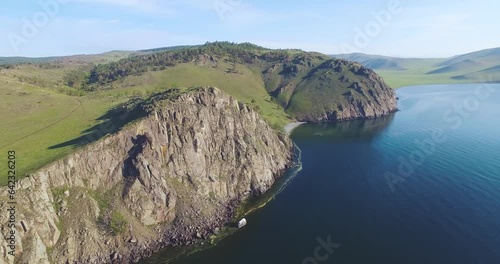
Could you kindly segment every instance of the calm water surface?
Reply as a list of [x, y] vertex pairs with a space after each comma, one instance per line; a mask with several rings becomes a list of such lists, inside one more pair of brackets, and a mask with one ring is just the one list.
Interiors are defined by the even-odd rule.
[[[292, 137], [302, 152], [302, 170], [272, 202], [247, 217], [249, 225], [223, 240], [215, 247], [175, 260], [174, 264], [211, 263], [223, 264], [278, 263], [484, 263], [500, 263], [500, 85], [437, 85], [433, 86], [409, 87], [398, 90], [400, 112], [391, 117], [367, 121], [357, 121], [338, 124], [304, 125], [295, 130]], [[146, 263], [166, 263], [165, 251]], [[321, 246], [330, 242], [332, 247], [327, 251]]]

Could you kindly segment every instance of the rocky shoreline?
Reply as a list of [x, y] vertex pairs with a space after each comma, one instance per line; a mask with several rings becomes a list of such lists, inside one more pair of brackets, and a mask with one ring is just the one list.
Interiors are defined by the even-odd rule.
[[[207, 219], [201, 219], [197, 224], [188, 226], [182, 221], [176, 222], [166, 230], [159, 230], [160, 234], [163, 231], [163, 235], [152, 245], [147, 250], [143, 251], [134, 252], [128, 259], [119, 257], [112, 263], [117, 264], [123, 261], [136, 263], [151, 257], [155, 254], [159, 253], [165, 249], [186, 246], [202, 246], [212, 242], [208, 240], [213, 238], [218, 239], [223, 238], [228, 235], [233, 231], [237, 229], [237, 221], [236, 217], [240, 217], [241, 213], [246, 214], [246, 212], [237, 212], [246, 200], [233, 200], [226, 204], [218, 207], [221, 211], [215, 217]], [[289, 169], [293, 167], [294, 162], [290, 161], [286, 168], [276, 175], [276, 179], [282, 177]], [[185, 212], [185, 214], [191, 214], [196, 215], [196, 212]], [[221, 235], [224, 230], [230, 230]]]
[[[233, 221], [235, 211], [239, 203], [235, 201], [221, 207], [221, 213], [215, 217], [210, 219], [205, 218], [200, 220], [197, 224], [186, 226], [183, 221], [175, 222], [172, 226], [166, 227], [157, 227], [157, 232], [162, 234], [155, 240], [148, 243], [150, 244], [137, 245], [133, 247], [128, 255], [123, 255], [117, 252], [112, 254], [112, 256], [103, 256], [88, 264], [111, 263], [115, 264], [124, 263], [137, 263], [151, 257], [155, 254], [170, 247], [190, 246], [201, 245], [205, 243], [213, 236], [217, 236], [223, 228], [227, 228]], [[137, 243], [134, 238], [130, 238], [129, 243], [133, 244]]]
[[[196, 224], [188, 225], [182, 220], [176, 221], [170, 226], [161, 228], [159, 226], [156, 232], [164, 234], [157, 239], [151, 242], [147, 245], [140, 245], [132, 248], [128, 256], [121, 255], [117, 252], [112, 254], [112, 256], [103, 256], [92, 261], [84, 262], [89, 264], [110, 263], [114, 264], [127, 263], [139, 263], [166, 249], [187, 246], [203, 246], [211, 242], [210, 239], [219, 238], [224, 229], [230, 232], [237, 229], [235, 217], [238, 217], [237, 212], [244, 200], [233, 200], [226, 204], [218, 207], [220, 212], [211, 218], [200, 218]], [[293, 161], [276, 177], [281, 177], [286, 171], [292, 167]], [[185, 212], [186, 215], [200, 215], [196, 212]], [[132, 244], [137, 243], [134, 238], [130, 238], [128, 242]], [[227, 232], [221, 236], [229, 235]], [[183, 255], [181, 254], [174, 257], [179, 257]]]

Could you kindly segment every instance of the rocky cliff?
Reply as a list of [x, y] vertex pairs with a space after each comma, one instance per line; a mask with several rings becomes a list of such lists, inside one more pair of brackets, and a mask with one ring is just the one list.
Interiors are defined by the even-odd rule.
[[[205, 239], [230, 221], [234, 207], [247, 197], [260, 194], [268, 190], [283, 171], [290, 165], [292, 144], [289, 139], [276, 133], [253, 110], [214, 88], [204, 88], [178, 95], [175, 99], [164, 96], [147, 106], [148, 111], [146, 116], [126, 126], [119, 132], [97, 141], [19, 181], [17, 193], [17, 247], [15, 263], [125, 263], [149, 256], [152, 252], [169, 245], [191, 244], [198, 239]], [[0, 263], [14, 263], [14, 258], [7, 254], [7, 214], [1, 214]], [[1, 200], [5, 201], [9, 191], [4, 186], [0, 191]], [[2, 202], [0, 211], [6, 212], [7, 204]]]
[[397, 110], [397, 102], [394, 90], [387, 85], [382, 78], [372, 70], [365, 67], [360, 64], [340, 59], [335, 59], [326, 61], [311, 71], [295, 86], [286, 107], [287, 111], [299, 121], [312, 122], [342, 121], [356, 119], [369, 119], [388, 115]]

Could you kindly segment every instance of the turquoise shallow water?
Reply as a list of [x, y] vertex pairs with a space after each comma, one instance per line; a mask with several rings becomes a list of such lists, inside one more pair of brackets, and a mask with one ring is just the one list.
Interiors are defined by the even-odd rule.
[[[292, 138], [302, 151], [302, 170], [274, 200], [248, 217], [248, 225], [212, 248], [175, 260], [175, 264], [202, 263], [444, 263], [500, 263], [500, 85], [436, 85], [432, 86], [409, 87], [398, 90], [400, 112], [390, 117], [374, 120], [349, 122], [338, 124], [302, 125], [293, 132]], [[162, 263], [164, 258], [160, 254], [148, 263]]]

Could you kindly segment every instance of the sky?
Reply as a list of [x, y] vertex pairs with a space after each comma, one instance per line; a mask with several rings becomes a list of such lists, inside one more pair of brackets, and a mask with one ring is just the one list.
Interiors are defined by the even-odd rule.
[[498, 31], [500, 23], [500, 0], [356, 0], [303, 1], [293, 0], [125, 0], [15, 0], [0, 3], [0, 56], [22, 56], [35, 57], [101, 53], [114, 50], [137, 50], [169, 46], [202, 44], [208, 41], [250, 42], [269, 48], [294, 48], [331, 54], [358, 52], [401, 57], [448, 57], [488, 48], [500, 47], [500, 35]]

